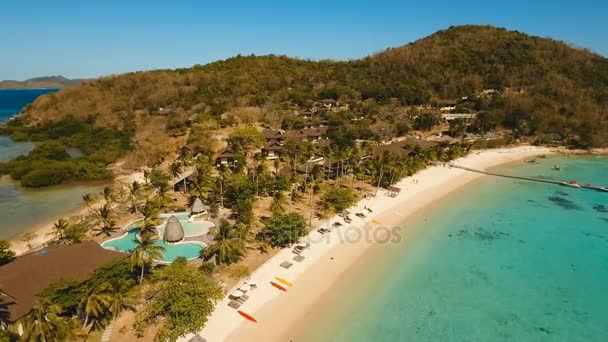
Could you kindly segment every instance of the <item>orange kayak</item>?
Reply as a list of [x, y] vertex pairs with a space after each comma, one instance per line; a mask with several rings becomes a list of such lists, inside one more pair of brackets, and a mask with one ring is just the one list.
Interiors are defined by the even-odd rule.
[[257, 322], [257, 320], [248, 314], [240, 310], [237, 310], [238, 313], [243, 317], [250, 321], [258, 323]]
[[284, 279], [279, 277], [275, 277], [275, 279], [284, 284], [291, 287], [292, 285], [293, 287], [293, 283], [290, 282]]
[[276, 283], [271, 281], [270, 284], [274, 287], [282, 291], [288, 291], [284, 287]]

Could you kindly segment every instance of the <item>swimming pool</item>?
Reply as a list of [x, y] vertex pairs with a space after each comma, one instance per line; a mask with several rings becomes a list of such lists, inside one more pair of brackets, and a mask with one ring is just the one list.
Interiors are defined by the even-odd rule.
[[164, 230], [168, 219], [172, 216], [176, 216], [180, 222], [184, 231], [184, 237], [193, 237], [208, 234], [210, 228], [214, 226], [213, 222], [207, 221], [189, 221], [189, 214], [185, 212], [181, 213], [172, 213], [160, 215], [163, 222], [158, 228], [160, 237], [164, 235]]
[[[156, 260], [157, 262], [164, 263], [170, 263], [174, 261], [179, 257], [184, 257], [188, 260], [192, 260], [198, 258], [200, 254], [200, 251], [206, 247], [204, 243], [196, 241], [179, 242], [170, 244], [158, 239], [158, 241], [154, 244], [165, 248], [165, 252], [163, 254], [162, 260]], [[101, 245], [104, 248], [117, 251], [129, 253], [138, 245], [136, 243], [137, 235], [140, 231], [139, 227], [129, 231], [122, 236], [112, 239], [104, 241]]]

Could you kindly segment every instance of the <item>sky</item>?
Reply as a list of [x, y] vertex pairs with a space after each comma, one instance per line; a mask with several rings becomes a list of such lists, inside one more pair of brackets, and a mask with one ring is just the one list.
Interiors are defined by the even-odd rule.
[[43, 0], [0, 0], [0, 79], [22, 80], [36, 76], [61, 75], [71, 78], [87, 78], [142, 70], [186, 67], [206, 63], [240, 54], [280, 54], [309, 59], [357, 59], [389, 47], [406, 44], [453, 25], [470, 24], [487, 24], [560, 40], [608, 56], [608, 1], [518, 0], [486, 1], [470, 0], [369, 1], [291, 0], [212, 1], [202, 0]]

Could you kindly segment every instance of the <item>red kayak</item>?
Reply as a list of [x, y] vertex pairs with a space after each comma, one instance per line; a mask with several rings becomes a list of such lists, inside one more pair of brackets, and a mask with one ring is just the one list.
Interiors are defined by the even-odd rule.
[[257, 322], [257, 320], [250, 315], [242, 311], [238, 310], [237, 311], [238, 313], [245, 318], [250, 321], [258, 323]]
[[270, 284], [274, 287], [278, 289], [284, 291], [288, 291], [284, 287], [276, 283], [271, 281]]

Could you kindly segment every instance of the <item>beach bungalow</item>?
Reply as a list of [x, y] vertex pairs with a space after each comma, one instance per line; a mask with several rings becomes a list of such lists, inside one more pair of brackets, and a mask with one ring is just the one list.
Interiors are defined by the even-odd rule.
[[183, 193], [187, 192], [187, 189], [190, 189], [192, 184], [195, 183], [198, 176], [198, 174], [196, 170], [194, 170], [194, 171], [186, 175], [184, 175], [173, 180], [173, 190], [176, 192], [183, 192]]
[[23, 256], [7, 264], [0, 267], [0, 305], [6, 308], [7, 322], [16, 324], [18, 330], [22, 331], [18, 321], [29, 313], [38, 299], [37, 295], [49, 286], [62, 280], [68, 280], [80, 282], [88, 279], [97, 268], [108, 263], [124, 259], [128, 254], [108, 250], [103, 248], [94, 241], [87, 241], [74, 245], [60, 245], [48, 247], [39, 251]]
[[236, 154], [232, 152], [229, 148], [226, 148], [216, 155], [216, 166], [227, 166], [231, 167], [235, 166], [237, 161], [236, 158]]
[[279, 158], [282, 150], [282, 144], [278, 141], [274, 140], [270, 140], [272, 141], [267, 142], [265, 146], [262, 149], [262, 154], [265, 158], [266, 159], [271, 160]]
[[267, 142], [272, 141], [283, 141], [285, 137], [284, 136], [285, 132], [281, 130], [265, 129], [261, 132]]
[[201, 199], [197, 197], [194, 201], [191, 208], [191, 215], [195, 215], [208, 213], [209, 211], [209, 207], [204, 204]]

